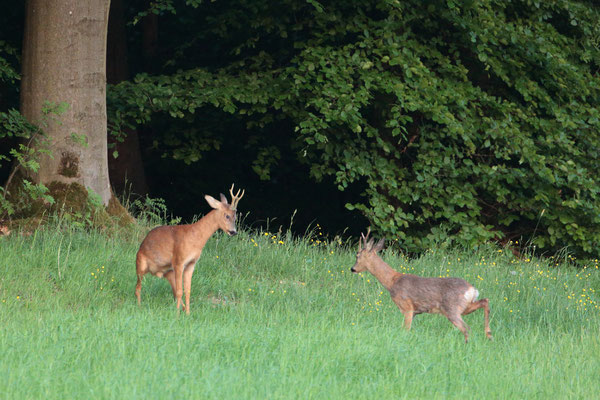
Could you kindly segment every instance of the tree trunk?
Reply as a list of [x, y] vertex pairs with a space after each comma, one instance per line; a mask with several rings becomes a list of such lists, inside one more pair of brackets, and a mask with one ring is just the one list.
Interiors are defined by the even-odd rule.
[[[144, 195], [148, 193], [148, 189], [143, 164], [137, 130], [127, 130], [125, 138], [122, 142], [109, 135], [108, 140], [114, 147], [109, 150], [108, 163], [110, 180], [117, 195], [130, 190], [129, 194]], [[127, 46], [123, 0], [111, 0], [108, 28], [107, 61], [107, 83], [115, 84], [129, 79], [129, 68], [127, 56]], [[112, 155], [116, 149], [118, 157]]]
[[142, 51], [143, 63], [145, 71], [153, 74], [158, 72], [158, 65], [156, 61], [158, 54], [158, 15], [151, 13], [143, 18], [141, 22], [142, 30]]
[[[27, 5], [22, 60], [21, 99], [21, 113], [32, 122], [44, 125], [43, 130], [51, 140], [50, 146], [51, 156], [41, 156], [39, 171], [31, 176], [35, 183], [68, 185], [77, 184], [92, 190], [99, 195], [104, 205], [108, 206], [112, 194], [109, 181], [107, 154], [106, 72], [106, 49], [107, 29], [110, 0], [28, 0]], [[55, 121], [44, 118], [42, 111], [47, 101], [57, 104], [63, 102], [70, 104], [68, 110], [57, 117]], [[77, 135], [85, 135], [87, 145], [76, 139]]]

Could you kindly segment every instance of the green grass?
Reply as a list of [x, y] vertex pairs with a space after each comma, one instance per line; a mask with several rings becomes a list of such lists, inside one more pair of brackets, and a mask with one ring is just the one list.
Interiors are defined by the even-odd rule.
[[62, 228], [41, 230], [26, 238], [15, 233], [0, 240], [0, 398], [12, 399], [117, 398], [268, 399], [407, 398], [494, 398], [595, 398], [600, 392], [600, 343], [599, 274], [596, 262], [581, 270], [548, 260], [517, 260], [508, 252], [490, 248], [463, 252], [434, 250], [413, 261], [388, 251], [382, 257], [396, 269], [426, 276], [460, 276], [473, 283], [492, 305], [491, 326], [495, 341], [489, 342], [483, 333], [483, 314], [479, 311], [464, 318], [471, 328], [470, 343], [464, 344], [462, 334], [440, 315], [417, 315], [411, 332], [402, 331], [402, 316], [380, 284], [370, 274], [354, 275], [348, 272], [354, 261], [354, 250], [309, 239], [295, 240], [270, 234], [241, 232], [236, 238], [216, 234], [208, 243], [193, 276], [191, 315], [177, 315], [168, 282], [148, 275], [144, 281], [141, 308], [135, 303], [135, 253], [144, 234], [103, 235]]

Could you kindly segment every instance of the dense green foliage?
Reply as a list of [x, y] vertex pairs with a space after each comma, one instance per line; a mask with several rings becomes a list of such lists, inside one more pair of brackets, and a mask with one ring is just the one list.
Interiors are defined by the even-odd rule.
[[[251, 182], [245, 170], [265, 181], [295, 182], [304, 193], [321, 192], [325, 184], [345, 192], [336, 199], [355, 213], [365, 215], [380, 233], [399, 239], [408, 251], [420, 251], [439, 243], [471, 246], [486, 241], [528, 240], [548, 255], [562, 249], [587, 257], [597, 257], [600, 244], [599, 158], [600, 140], [600, 7], [593, 1], [486, 0], [482, 1], [402, 0], [328, 2], [311, 0], [202, 2], [198, 0], [163, 0], [154, 2], [124, 1], [129, 39], [129, 69], [136, 77], [108, 89], [109, 123], [112, 133], [118, 137], [134, 126], [146, 129], [140, 140], [156, 154], [178, 162], [159, 166], [164, 172], [154, 185], [166, 191], [150, 190], [155, 198], [174, 193], [196, 213], [195, 200], [209, 189], [189, 180]], [[18, 145], [36, 129], [18, 115], [19, 58], [24, 9], [14, 6], [1, 17], [3, 37], [0, 47], [0, 176], [8, 178], [12, 164], [25, 162], [35, 164], [35, 158]], [[235, 158], [238, 163], [234, 173], [214, 178], [212, 165]], [[148, 14], [159, 13], [155, 42], [148, 42], [152, 27], [142, 27]], [[271, 204], [297, 208], [283, 199], [290, 187], [273, 186], [272, 192], [282, 192]], [[303, 197], [305, 219], [317, 218], [318, 202], [311, 207]], [[318, 190], [304, 177], [310, 170], [311, 180], [323, 182]], [[13, 206], [1, 197], [5, 217]], [[171, 188], [163, 183], [166, 178], [181, 183]], [[159, 163], [155, 159], [147, 158], [146, 167]], [[336, 229], [344, 229], [345, 214]], [[248, 207], [255, 210], [264, 198]], [[253, 182], [258, 193], [265, 187]]]
[[490, 239], [505, 242], [519, 237], [530, 240], [541, 249], [555, 251], [564, 247], [583, 255], [597, 255], [600, 242], [600, 203], [597, 199], [600, 139], [600, 8], [592, 1], [399, 1], [395, 0], [331, 2], [287, 1], [277, 3], [250, 1], [193, 3], [193, 7], [163, 1], [161, 27], [170, 33], [160, 45], [167, 50], [156, 62], [154, 75], [140, 74], [133, 80], [110, 88], [111, 123], [117, 132], [125, 125], [150, 124], [161, 127], [162, 137], [156, 142], [168, 156], [194, 163], [207, 151], [218, 150], [224, 138], [245, 125], [241, 148], [252, 155], [254, 171], [267, 180], [273, 167], [285, 163], [280, 154], [283, 148], [291, 149], [302, 162], [309, 164], [313, 178], [333, 177], [338, 188], [362, 193], [346, 206], [364, 213], [381, 232], [400, 238], [408, 250], [422, 250], [443, 240], [470, 246]]
[[429, 276], [448, 275], [468, 278], [491, 303], [492, 343], [483, 334], [483, 315], [480, 310], [464, 318], [471, 328], [470, 342], [465, 346], [461, 333], [440, 315], [417, 315], [410, 332], [402, 330], [402, 315], [373, 276], [350, 274], [355, 248], [320, 242], [318, 232], [311, 239], [293, 240], [284, 235], [243, 232], [234, 238], [218, 234], [208, 242], [193, 276], [191, 314], [177, 316], [167, 280], [147, 276], [142, 291], [142, 306], [138, 308], [135, 298], [135, 254], [144, 232], [103, 234], [80, 231], [64, 224], [21, 236], [16, 232], [0, 239], [0, 388], [3, 398], [190, 398], [217, 399], [379, 398], [383, 399], [472, 398], [504, 399], [595, 398], [600, 390], [597, 372], [600, 367], [600, 299], [596, 291], [600, 285], [597, 262], [577, 271], [562, 260], [514, 259], [511, 253], [490, 249], [448, 253], [437, 250], [411, 260], [387, 250], [382, 256], [396, 269]]

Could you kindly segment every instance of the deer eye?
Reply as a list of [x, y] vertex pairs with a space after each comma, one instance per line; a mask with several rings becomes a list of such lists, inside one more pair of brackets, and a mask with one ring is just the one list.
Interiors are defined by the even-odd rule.
[[226, 219], [230, 220], [231, 219], [230, 215], [226, 215]]

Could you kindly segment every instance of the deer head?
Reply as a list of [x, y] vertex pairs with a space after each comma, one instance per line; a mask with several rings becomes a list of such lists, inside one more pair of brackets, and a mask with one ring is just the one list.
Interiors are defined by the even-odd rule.
[[210, 206], [218, 211], [217, 221], [219, 228], [231, 236], [236, 235], [237, 234], [236, 225], [236, 215], [237, 205], [244, 194], [246, 190], [241, 190], [241, 196], [239, 189], [235, 195], [233, 193], [234, 184], [231, 185], [230, 192], [232, 199], [230, 204], [229, 204], [226, 197], [221, 192], [220, 197], [220, 202], [209, 195], [205, 195], [206, 200]]
[[375, 257], [378, 257], [377, 253], [383, 248], [386, 239], [382, 239], [375, 244], [373, 238], [369, 239], [370, 229], [369, 227], [366, 236], [361, 233], [361, 237], [359, 240], [359, 248], [356, 256], [356, 260], [355, 265], [351, 268], [351, 272], [358, 273], [367, 270], [370, 263]]

